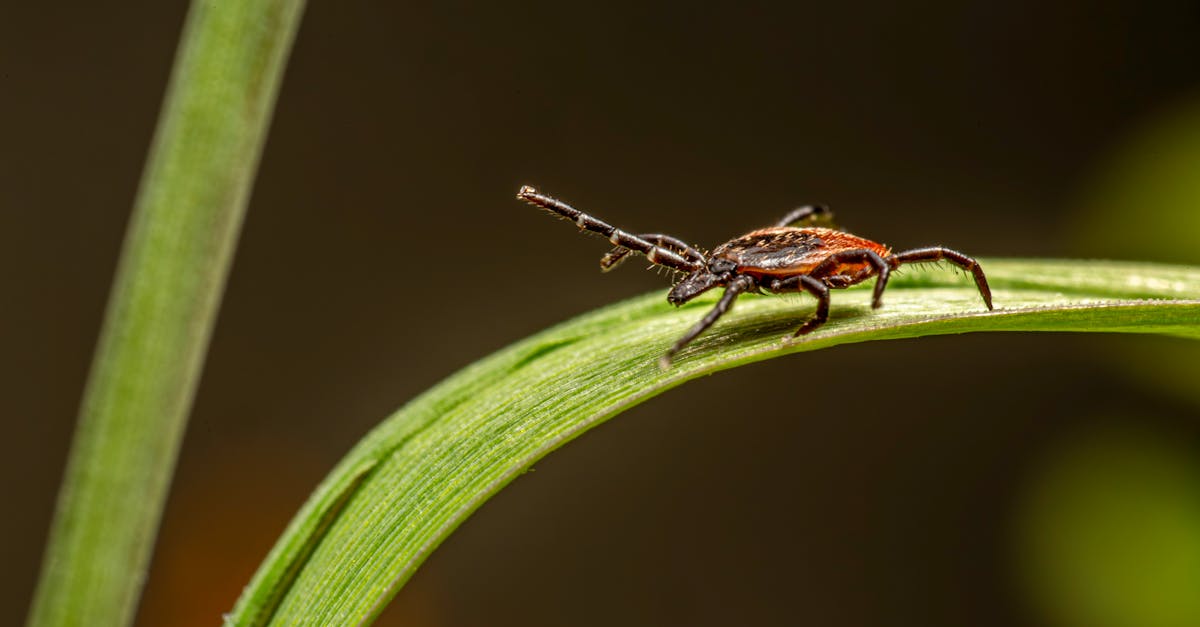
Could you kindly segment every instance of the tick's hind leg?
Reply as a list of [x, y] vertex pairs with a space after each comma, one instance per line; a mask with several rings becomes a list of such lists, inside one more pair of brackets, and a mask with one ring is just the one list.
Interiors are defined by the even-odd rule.
[[774, 225], [780, 227], [792, 226], [797, 223], [811, 219], [819, 219], [825, 222], [832, 223], [834, 219], [832, 211], [825, 206], [817, 205], [805, 205], [797, 208], [788, 213]]
[[[636, 236], [661, 248], [671, 250], [690, 260], [703, 265], [706, 261], [704, 255], [699, 251], [680, 239], [669, 235], [661, 234], [640, 234]], [[626, 259], [632, 250], [623, 246], [617, 246], [602, 257], [600, 264], [602, 271], [606, 272], [614, 268]]]
[[733, 302], [741, 293], [752, 290], [755, 286], [754, 280], [746, 276], [742, 276], [729, 283], [719, 301], [705, 316], [672, 345], [659, 361], [660, 367], [665, 370], [669, 368], [673, 357], [681, 350], [705, 331], [732, 307]]
[[793, 333], [792, 337], [806, 334], [816, 329], [827, 321], [829, 311], [830, 295], [828, 287], [818, 280], [808, 275], [799, 275], [782, 279], [778, 279], [772, 282], [767, 288], [772, 292], [783, 292], [806, 291], [816, 297], [818, 301], [816, 310], [813, 316], [803, 324]]
[[991, 292], [984, 273], [980, 265], [975, 259], [956, 251], [941, 247], [930, 247], [901, 252], [891, 258], [892, 266], [895, 267], [905, 263], [924, 262], [933, 262], [946, 260], [971, 273], [973, 277], [978, 290], [989, 311], [993, 309]]
[[[873, 275], [877, 275], [872, 302], [872, 308], [878, 309], [882, 304], [882, 296], [890, 275], [890, 266], [877, 252], [867, 249], [854, 249], [833, 253], [809, 272], [812, 276], [821, 278], [829, 287], [842, 288], [863, 281]], [[866, 266], [853, 275], [828, 275], [846, 264], [866, 264]]]

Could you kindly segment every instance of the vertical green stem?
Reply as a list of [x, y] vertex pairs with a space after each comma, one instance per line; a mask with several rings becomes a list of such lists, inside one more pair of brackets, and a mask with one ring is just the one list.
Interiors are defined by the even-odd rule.
[[127, 235], [85, 396], [28, 625], [124, 625], [132, 622], [169, 483], [279, 85], [303, 7], [303, 0], [195, 0], [188, 16], [163, 109]]

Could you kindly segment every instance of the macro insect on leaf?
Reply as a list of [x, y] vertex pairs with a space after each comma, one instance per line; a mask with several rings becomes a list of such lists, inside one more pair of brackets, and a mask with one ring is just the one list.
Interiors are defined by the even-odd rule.
[[522, 186], [516, 197], [571, 220], [581, 229], [606, 237], [615, 247], [599, 262], [605, 271], [615, 267], [632, 252], [643, 253], [651, 263], [686, 273], [669, 291], [667, 300], [676, 307], [717, 286], [726, 290], [715, 306], [669, 348], [659, 361], [661, 368], [668, 369], [674, 356], [727, 312], [740, 293], [763, 293], [807, 292], [817, 299], [816, 312], [796, 330], [792, 337], [809, 333], [827, 322], [831, 289], [845, 288], [876, 276], [871, 308], [880, 308], [890, 272], [907, 263], [948, 261], [971, 273], [986, 307], [993, 310], [991, 294], [984, 272], [977, 260], [945, 247], [926, 247], [894, 253], [885, 245], [832, 228], [799, 225], [818, 217], [832, 220], [832, 213], [823, 206], [802, 206], [788, 213], [772, 226], [753, 231], [721, 244], [706, 254], [678, 238], [662, 234], [630, 234], [529, 186]]

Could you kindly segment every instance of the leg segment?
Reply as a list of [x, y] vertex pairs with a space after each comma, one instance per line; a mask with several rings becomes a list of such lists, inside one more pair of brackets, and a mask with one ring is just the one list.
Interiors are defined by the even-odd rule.
[[875, 273], [877, 278], [873, 295], [872, 308], [879, 308], [882, 303], [882, 295], [890, 275], [891, 268], [885, 260], [874, 251], [867, 249], [857, 249], [837, 252], [831, 255], [808, 273], [814, 277], [824, 279], [831, 273], [836, 271], [841, 265], [849, 263], [866, 263], [870, 265], [871, 270], [848, 278], [843, 275], [830, 276], [829, 286], [837, 288], [845, 287], [863, 280]]
[[542, 194], [532, 187], [524, 185], [517, 194], [517, 198], [550, 211], [574, 222], [581, 229], [597, 233], [607, 238], [614, 245], [645, 254], [652, 263], [665, 266], [685, 272], [693, 272], [704, 265], [668, 248], [658, 246], [651, 242], [616, 228], [598, 219], [577, 210], [565, 203], [552, 197]]
[[732, 307], [733, 302], [742, 293], [751, 290], [755, 285], [754, 279], [742, 275], [730, 283], [719, 301], [706, 315], [669, 348], [667, 352], [660, 358], [659, 364], [664, 370], [670, 367], [673, 356], [705, 331]]
[[828, 318], [830, 298], [828, 287], [818, 280], [808, 275], [799, 275], [773, 281], [768, 289], [773, 292], [779, 292], [806, 291], [813, 295], [818, 301], [816, 310], [813, 316], [798, 328], [791, 337], [796, 337], [811, 332], [826, 322]]
[[833, 214], [827, 207], [818, 205], [805, 205], [797, 208], [788, 213], [774, 225], [780, 227], [791, 226], [796, 223], [816, 217], [819, 217], [826, 221], [833, 222]]
[[971, 273], [973, 277], [978, 290], [988, 310], [992, 310], [993, 306], [990, 288], [980, 264], [974, 259], [954, 250], [941, 247], [930, 247], [905, 251], [894, 255], [890, 260], [893, 268], [905, 263], [922, 262], [933, 262], [946, 260]]
[[[653, 245], [673, 251], [692, 261], [703, 265], [706, 261], [703, 254], [680, 239], [672, 236], [661, 234], [639, 234], [637, 237], [649, 242]], [[603, 257], [600, 262], [601, 269], [606, 272], [614, 268], [626, 259], [631, 250], [622, 246], [617, 246]]]

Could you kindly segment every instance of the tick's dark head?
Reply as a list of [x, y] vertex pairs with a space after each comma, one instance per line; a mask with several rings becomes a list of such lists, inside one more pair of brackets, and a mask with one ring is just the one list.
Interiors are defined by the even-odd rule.
[[674, 286], [669, 293], [667, 299], [672, 304], [678, 306], [713, 288], [727, 284], [736, 266], [727, 260], [719, 259], [713, 259], [708, 262], [707, 266], [693, 272]]

